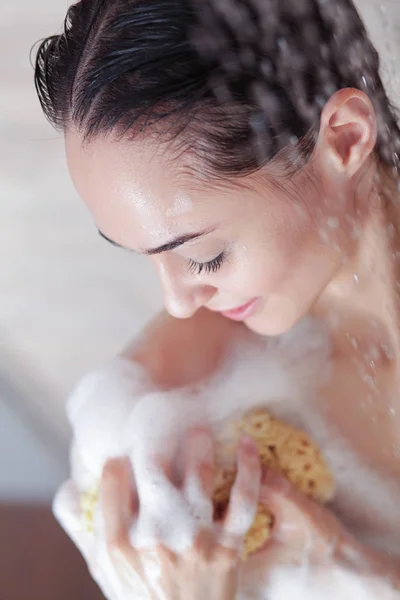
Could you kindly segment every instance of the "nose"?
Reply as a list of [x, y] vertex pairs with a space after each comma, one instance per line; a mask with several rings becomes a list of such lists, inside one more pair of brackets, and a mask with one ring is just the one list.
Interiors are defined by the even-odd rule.
[[208, 285], [201, 284], [200, 282], [192, 280], [174, 272], [166, 267], [165, 263], [158, 263], [157, 268], [163, 291], [164, 301], [165, 308], [170, 315], [180, 319], [192, 317], [198, 309], [207, 304], [216, 292], [216, 288]]

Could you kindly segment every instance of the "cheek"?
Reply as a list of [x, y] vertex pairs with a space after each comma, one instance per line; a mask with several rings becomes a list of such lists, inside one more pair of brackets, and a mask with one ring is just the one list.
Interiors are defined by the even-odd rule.
[[288, 248], [286, 245], [276, 244], [268, 247], [261, 251], [251, 250], [243, 253], [237, 260], [237, 267], [230, 276], [228, 286], [236, 293], [243, 293], [243, 289], [252, 296], [264, 296], [272, 293], [281, 287], [284, 282], [289, 279], [295, 259], [295, 249]]
[[315, 260], [319, 263], [325, 262], [325, 256], [318, 233], [315, 229], [315, 224], [309, 219], [303, 217], [290, 226], [286, 223], [282, 223], [280, 230], [269, 237], [268, 241], [259, 237], [254, 236], [254, 240], [247, 245], [240, 253], [237, 260], [237, 272], [232, 274], [231, 282], [236, 291], [240, 291], [240, 287], [245, 288], [251, 296], [263, 296], [295, 294], [307, 279], [307, 287], [312, 287], [313, 283]]
[[294, 271], [304, 261], [305, 257], [315, 245], [316, 235], [314, 222], [305, 208], [294, 204], [286, 199], [281, 199], [271, 206], [271, 202], [263, 211], [259, 211], [258, 217], [254, 220], [256, 224], [246, 236], [245, 245], [240, 253], [240, 270], [244, 279], [263, 295], [275, 292], [293, 278]]

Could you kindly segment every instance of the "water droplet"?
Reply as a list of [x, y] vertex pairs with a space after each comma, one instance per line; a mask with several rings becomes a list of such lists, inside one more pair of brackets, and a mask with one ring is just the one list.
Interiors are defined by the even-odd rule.
[[320, 50], [321, 56], [324, 60], [328, 60], [330, 55], [330, 50], [328, 45], [326, 44], [321, 44], [320, 46]]
[[371, 358], [371, 360], [375, 360], [376, 361], [379, 357], [379, 351], [377, 347], [378, 346], [372, 346], [370, 349], [369, 355]]
[[329, 217], [327, 220], [327, 224], [329, 228], [333, 229], [337, 229], [339, 226], [339, 222], [337, 218], [335, 217]]
[[396, 413], [396, 411], [392, 406], [389, 410], [390, 413], [393, 417]]
[[353, 276], [354, 282], [357, 286], [359, 283], [359, 277], [355, 274]]
[[363, 75], [361, 79], [362, 79], [363, 84], [365, 88], [368, 88], [366, 77]]
[[267, 77], [271, 76], [273, 72], [273, 69], [271, 61], [265, 59], [261, 61], [260, 65], [260, 69], [263, 74]]
[[388, 226], [388, 233], [391, 238], [394, 238], [396, 234], [396, 230], [392, 222]]
[[352, 239], [355, 240], [359, 239], [361, 238], [362, 230], [360, 225], [355, 225], [352, 230], [351, 235]]
[[375, 387], [375, 383], [374, 379], [370, 374], [365, 373], [362, 375], [362, 379], [370, 388], [374, 388]]
[[387, 344], [382, 344], [381, 347], [386, 356], [389, 360], [393, 360], [394, 358], [394, 354]]
[[319, 233], [320, 238], [322, 242], [328, 244], [329, 242], [329, 236], [327, 231], [323, 229], [320, 229], [318, 233]]
[[282, 36], [278, 38], [278, 46], [280, 50], [285, 50], [288, 46], [288, 42], [286, 38]]
[[358, 342], [356, 338], [352, 337], [350, 341], [351, 341], [351, 345], [352, 345], [354, 349], [358, 349]]

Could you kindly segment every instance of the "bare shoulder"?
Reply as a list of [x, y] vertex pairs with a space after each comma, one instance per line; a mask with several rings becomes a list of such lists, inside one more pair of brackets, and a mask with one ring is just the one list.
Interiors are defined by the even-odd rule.
[[145, 327], [140, 338], [136, 340], [124, 351], [123, 355], [144, 365], [149, 374], [156, 383], [163, 387], [176, 387], [193, 384], [209, 376], [217, 369], [233, 342], [246, 334], [246, 328], [241, 324], [230, 321], [219, 314], [202, 308], [191, 318], [182, 320], [171, 317], [165, 312], [161, 313]]

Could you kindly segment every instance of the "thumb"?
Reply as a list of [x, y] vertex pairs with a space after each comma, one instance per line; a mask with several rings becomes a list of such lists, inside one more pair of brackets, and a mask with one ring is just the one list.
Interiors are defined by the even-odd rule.
[[274, 526], [272, 534], [272, 545], [284, 546], [289, 553], [293, 560], [302, 560], [306, 557], [310, 560], [315, 558], [330, 557], [334, 554], [339, 538], [339, 532], [337, 528], [332, 526], [333, 519], [331, 519], [330, 513], [295, 489], [287, 479], [279, 473], [269, 470], [263, 474], [260, 496], [260, 502], [268, 507], [274, 516]]
[[384, 558], [369, 548], [364, 547], [353, 535], [346, 531], [342, 524], [329, 510], [313, 501], [295, 489], [286, 478], [279, 473], [269, 470], [264, 472], [261, 481], [260, 502], [268, 507], [274, 516], [274, 525], [271, 541], [269, 545], [269, 560], [286, 563], [291, 562], [297, 563], [307, 561], [323, 564], [333, 559], [350, 569], [364, 574], [379, 573], [397, 577], [396, 581], [400, 581], [400, 573], [398, 561]]
[[260, 498], [260, 502], [268, 507], [271, 511], [274, 517], [274, 528], [273, 535], [274, 539], [283, 543], [287, 543], [298, 537], [306, 538], [310, 529], [310, 520], [306, 504], [308, 500], [295, 490], [288, 480], [278, 472], [268, 469], [263, 473], [261, 485]]

